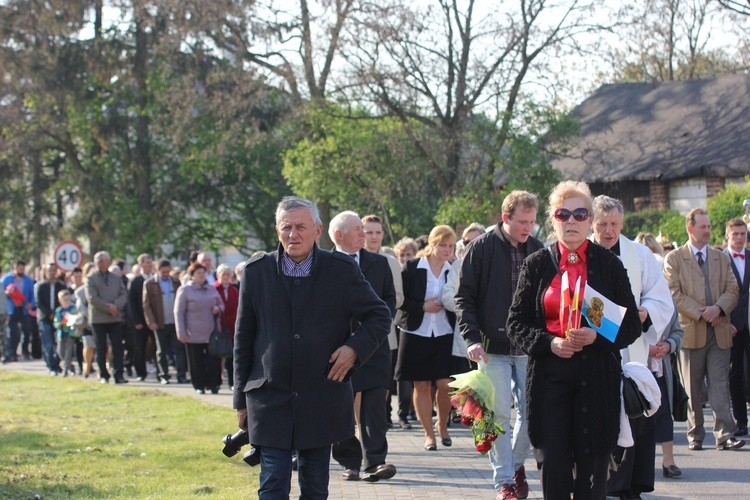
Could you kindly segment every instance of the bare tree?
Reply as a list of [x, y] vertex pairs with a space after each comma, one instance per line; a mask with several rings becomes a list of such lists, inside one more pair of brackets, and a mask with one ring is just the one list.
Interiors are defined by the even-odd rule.
[[466, 134], [479, 112], [487, 115], [498, 125], [490, 146], [496, 153], [507, 142], [514, 114], [523, 96], [524, 84], [531, 73], [542, 67], [546, 56], [580, 48], [577, 38], [583, 33], [597, 33], [603, 27], [590, 20], [594, 7], [603, 5], [598, 0], [553, 2], [545, 0], [520, 0], [502, 3], [493, 10], [486, 10], [486, 4], [477, 1], [435, 0], [425, 7], [397, 2], [367, 4], [351, 33], [352, 43], [346, 52], [361, 85], [359, 99], [370, 98], [383, 113], [398, 116], [407, 127], [413, 119], [433, 132], [427, 136], [411, 131], [410, 137], [415, 147], [430, 165], [444, 197], [454, 194], [467, 177], [475, 176], [478, 169], [493, 170], [486, 162], [466, 162], [467, 150]]
[[746, 16], [750, 16], [750, 0], [746, 0], [744, 2], [737, 0], [718, 0], [718, 3], [727, 9]]

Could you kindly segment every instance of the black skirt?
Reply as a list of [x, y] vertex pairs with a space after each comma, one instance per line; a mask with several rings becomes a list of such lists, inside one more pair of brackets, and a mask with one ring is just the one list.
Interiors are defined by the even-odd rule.
[[454, 366], [452, 355], [453, 333], [436, 337], [425, 337], [400, 331], [400, 338], [397, 363], [395, 376], [397, 380], [416, 381], [431, 381], [449, 378], [454, 372]]

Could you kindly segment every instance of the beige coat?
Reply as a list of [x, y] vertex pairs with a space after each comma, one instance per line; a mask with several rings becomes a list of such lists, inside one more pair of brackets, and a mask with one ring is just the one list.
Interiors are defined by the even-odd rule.
[[[705, 307], [705, 281], [703, 273], [692, 252], [691, 244], [689, 242], [666, 255], [664, 272], [671, 293], [679, 312], [680, 324], [684, 332], [683, 348], [694, 349], [706, 347], [707, 339], [707, 323], [701, 316], [700, 308]], [[739, 294], [738, 285], [730, 264], [730, 257], [723, 252], [713, 249], [708, 245], [706, 260], [709, 267], [710, 288], [714, 304], [719, 306], [723, 312], [720, 325], [714, 328], [718, 347], [722, 349], [729, 349], [732, 345], [732, 336], [730, 322], [730, 314], [737, 302]]]
[[107, 308], [107, 304], [115, 304], [120, 312], [127, 304], [127, 293], [125, 285], [121, 277], [109, 272], [103, 273], [98, 270], [88, 275], [84, 289], [89, 309], [89, 324], [117, 323], [122, 321], [121, 314], [111, 315]]

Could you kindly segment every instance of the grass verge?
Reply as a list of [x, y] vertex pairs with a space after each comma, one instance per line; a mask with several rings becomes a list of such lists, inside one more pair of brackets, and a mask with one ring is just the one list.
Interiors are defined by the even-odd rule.
[[106, 386], [69, 378], [32, 376], [0, 371], [0, 499], [28, 499], [37, 496], [45, 499], [128, 498], [247, 498], [256, 496], [258, 468], [250, 468], [241, 460], [242, 452], [231, 459], [222, 455], [221, 436], [235, 430], [234, 411], [185, 396], [173, 396], [154, 390], [137, 390], [110, 385]]

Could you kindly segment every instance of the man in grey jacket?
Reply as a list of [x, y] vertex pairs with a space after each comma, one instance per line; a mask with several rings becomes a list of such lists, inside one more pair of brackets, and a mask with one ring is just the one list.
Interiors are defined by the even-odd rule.
[[127, 294], [125, 286], [121, 278], [108, 270], [112, 259], [107, 252], [101, 251], [95, 254], [94, 259], [98, 271], [90, 274], [85, 286], [85, 294], [89, 307], [89, 323], [95, 337], [97, 358], [101, 383], [108, 383], [110, 376], [106, 366], [107, 346], [107, 336], [111, 344], [115, 383], [120, 384], [129, 382], [123, 377], [123, 353], [122, 322], [121, 311], [127, 303]]

